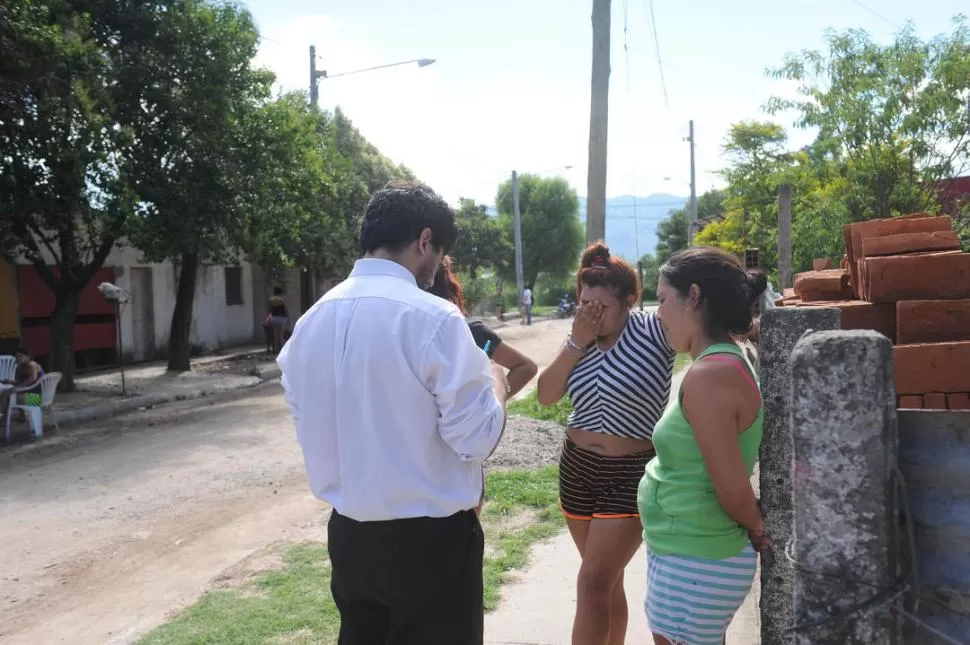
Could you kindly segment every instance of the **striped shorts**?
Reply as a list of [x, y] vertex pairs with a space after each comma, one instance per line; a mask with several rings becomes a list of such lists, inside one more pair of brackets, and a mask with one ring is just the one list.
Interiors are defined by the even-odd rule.
[[645, 606], [648, 621], [652, 632], [662, 636], [675, 645], [721, 645], [730, 622], [744, 601], [752, 586], [757, 567], [757, 554], [749, 544], [739, 555], [721, 560], [673, 555], [658, 555], [648, 548], [648, 585]]
[[639, 483], [644, 474], [646, 463], [656, 454], [652, 450], [626, 456], [605, 456], [579, 447], [567, 437], [561, 450], [559, 478], [560, 506], [566, 518], [580, 520], [630, 518], [639, 517], [637, 494]]

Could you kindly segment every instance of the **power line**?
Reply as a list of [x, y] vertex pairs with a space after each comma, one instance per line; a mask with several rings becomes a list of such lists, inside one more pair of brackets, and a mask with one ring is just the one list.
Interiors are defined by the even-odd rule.
[[885, 22], [896, 29], [902, 29], [899, 25], [885, 16], [881, 14], [864, 3], [860, 0], [852, 0], [852, 2], [866, 11]]
[[647, 4], [649, 17], [652, 29], [658, 67], [663, 93], [665, 106], [669, 113], [669, 105], [668, 94], [666, 86], [659, 40], [654, 8], [654, 4], [653, 0], [646, 0]]

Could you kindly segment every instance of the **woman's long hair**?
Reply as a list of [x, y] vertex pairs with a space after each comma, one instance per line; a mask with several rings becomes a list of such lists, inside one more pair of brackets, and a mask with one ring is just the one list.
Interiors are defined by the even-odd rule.
[[427, 291], [450, 302], [457, 306], [463, 314], [467, 314], [462, 285], [452, 270], [452, 260], [449, 256], [445, 256], [444, 260], [435, 275], [433, 284]]

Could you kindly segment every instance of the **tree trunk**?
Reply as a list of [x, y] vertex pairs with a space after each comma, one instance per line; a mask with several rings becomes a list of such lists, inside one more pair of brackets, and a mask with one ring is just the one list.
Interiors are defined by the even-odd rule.
[[62, 376], [59, 386], [60, 391], [72, 391], [76, 390], [75, 381], [74, 331], [79, 303], [79, 293], [73, 290], [55, 291], [55, 303], [51, 318], [50, 345], [48, 361], [49, 372], [60, 372]]
[[182, 372], [190, 370], [191, 345], [190, 340], [190, 332], [193, 313], [194, 297], [196, 288], [199, 257], [194, 253], [183, 255], [180, 268], [176, 301], [172, 317], [169, 341], [169, 352], [168, 371]]

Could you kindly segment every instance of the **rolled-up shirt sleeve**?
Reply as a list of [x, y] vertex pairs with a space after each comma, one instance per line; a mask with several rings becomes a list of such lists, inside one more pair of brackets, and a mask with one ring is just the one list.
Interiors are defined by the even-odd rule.
[[505, 421], [505, 412], [495, 395], [489, 360], [483, 351], [476, 346], [464, 318], [456, 312], [442, 320], [426, 346], [421, 367], [423, 379], [435, 397], [439, 414], [439, 432], [442, 438], [463, 461], [482, 461], [493, 452], [501, 437]]

